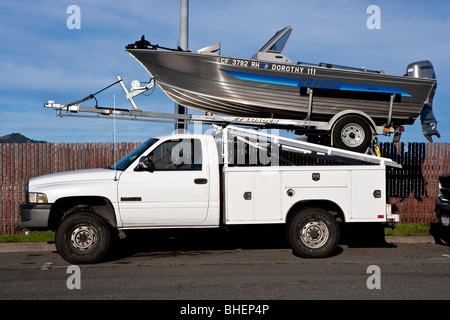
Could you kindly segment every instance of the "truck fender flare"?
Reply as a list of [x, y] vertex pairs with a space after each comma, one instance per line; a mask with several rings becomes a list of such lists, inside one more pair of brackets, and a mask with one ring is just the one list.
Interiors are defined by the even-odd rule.
[[81, 212], [88, 212], [93, 213], [99, 216], [104, 220], [110, 225], [114, 227], [116, 227], [116, 225], [115, 220], [110, 219], [110, 217], [109, 217], [93, 207], [89, 205], [81, 204], [83, 205], [78, 205], [74, 207], [63, 215], [61, 221], [65, 219], [68, 215], [75, 214]]
[[290, 220], [291, 216], [301, 209], [308, 207], [319, 207], [334, 213], [333, 216], [340, 222], [345, 222], [346, 221], [344, 213], [341, 208], [338, 204], [330, 200], [303, 200], [297, 202], [291, 206], [287, 213], [285, 217], [285, 224]]
[[90, 212], [99, 216], [100, 217], [113, 228], [117, 228], [117, 224], [114, 207], [108, 199], [103, 197], [71, 197], [58, 199], [53, 205], [50, 213], [49, 222], [49, 226], [54, 229], [67, 217], [78, 212]]

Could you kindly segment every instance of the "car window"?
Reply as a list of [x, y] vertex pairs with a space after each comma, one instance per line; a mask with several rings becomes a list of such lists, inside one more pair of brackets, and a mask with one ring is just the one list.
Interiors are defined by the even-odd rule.
[[173, 170], [202, 170], [202, 153], [200, 140], [196, 139], [178, 139], [164, 142], [149, 154], [149, 159], [153, 164], [152, 169], [156, 171]]

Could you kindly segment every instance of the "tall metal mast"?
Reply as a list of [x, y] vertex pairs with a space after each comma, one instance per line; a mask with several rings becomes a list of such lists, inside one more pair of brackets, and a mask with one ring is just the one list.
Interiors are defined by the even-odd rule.
[[[180, 35], [179, 46], [182, 50], [187, 51], [188, 49], [188, 40], [189, 18], [189, 0], [180, 0]], [[187, 129], [187, 124], [185, 120], [179, 120], [175, 125], [175, 131], [182, 131]], [[186, 115], [187, 111], [185, 107], [181, 106], [182, 105], [175, 104], [175, 112], [181, 115]]]

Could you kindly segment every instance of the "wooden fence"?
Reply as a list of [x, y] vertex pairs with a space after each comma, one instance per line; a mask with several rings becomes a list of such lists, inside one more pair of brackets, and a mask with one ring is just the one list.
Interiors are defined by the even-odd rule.
[[[58, 144], [42, 143], [32, 144], [2, 143], [0, 147], [0, 174], [1, 182], [0, 205], [0, 234], [14, 234], [22, 225], [19, 210], [20, 203], [24, 201], [25, 185], [28, 179], [41, 175], [58, 172], [83, 169], [107, 167], [137, 147], [138, 143], [119, 143], [115, 145], [115, 152], [113, 143], [66, 143]], [[402, 223], [435, 222], [434, 203], [439, 194], [438, 185], [438, 178], [441, 174], [450, 172], [450, 143], [418, 143], [398, 144], [384, 143], [379, 146], [383, 156], [389, 157], [403, 165], [402, 169], [390, 169], [387, 174], [387, 189], [390, 203], [395, 204], [399, 211]]]
[[0, 174], [1, 182], [0, 205], [0, 234], [13, 234], [23, 225], [19, 213], [19, 204], [25, 200], [25, 187], [26, 183], [30, 178], [46, 174], [73, 170], [77, 170], [93, 168], [104, 168], [112, 164], [137, 147], [138, 143], [117, 143], [114, 151], [114, 143], [64, 143], [60, 144], [42, 143], [0, 143]]
[[438, 180], [439, 176], [445, 173], [450, 173], [450, 143], [417, 143], [399, 144], [385, 143], [380, 145], [383, 156], [393, 159], [398, 163], [402, 164], [402, 169], [390, 169], [387, 174], [387, 191], [389, 198], [389, 202], [396, 205], [398, 209], [402, 223], [419, 223], [423, 222], [428, 223], [436, 222], [435, 210], [435, 202], [439, 195], [439, 187]]

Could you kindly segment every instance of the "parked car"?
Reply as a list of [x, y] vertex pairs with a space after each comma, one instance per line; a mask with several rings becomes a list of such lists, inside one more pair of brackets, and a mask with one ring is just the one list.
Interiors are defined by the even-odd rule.
[[440, 226], [439, 234], [441, 239], [440, 240], [450, 245], [450, 172], [439, 177], [439, 197], [436, 201], [435, 211], [440, 222], [439, 226]]

